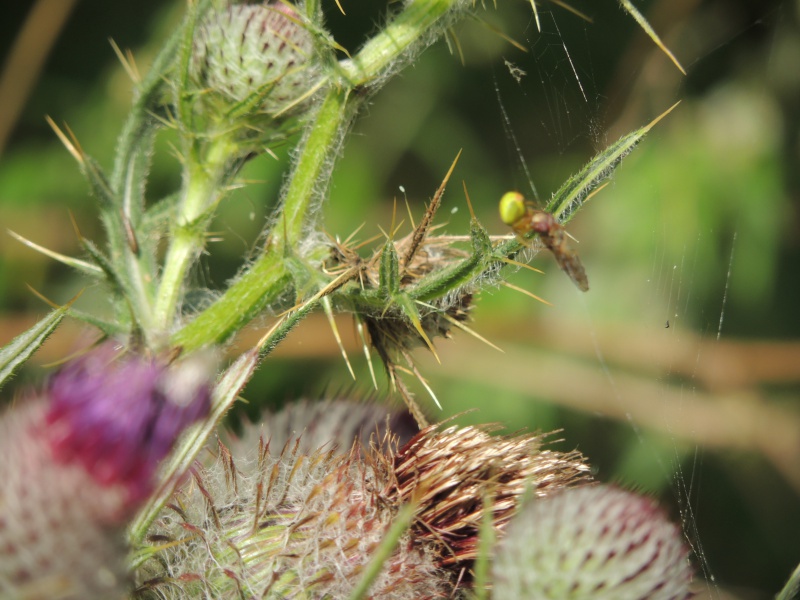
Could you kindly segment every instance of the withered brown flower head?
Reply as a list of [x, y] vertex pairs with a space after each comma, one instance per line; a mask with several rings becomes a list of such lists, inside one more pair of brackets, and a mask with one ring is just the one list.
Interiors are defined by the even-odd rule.
[[[494, 260], [484, 260], [492, 242], [473, 214], [471, 236], [431, 235], [439, 227], [433, 225], [433, 219], [440, 205], [445, 186], [455, 165], [455, 161], [419, 223], [408, 235], [397, 240], [394, 236], [397, 232], [393, 224], [385, 243], [366, 260], [358, 252], [359, 244], [353, 244], [349, 238], [343, 242], [333, 240], [331, 254], [324, 267], [328, 274], [338, 276], [325, 292], [331, 293], [350, 282], [350, 287], [339, 299], [353, 314], [366, 347], [367, 339], [381, 358], [393, 387], [397, 389], [421, 428], [428, 425], [428, 421], [409, 390], [398, 378], [399, 371], [416, 376], [433, 396], [432, 392], [414, 364], [411, 353], [417, 346], [425, 346], [436, 356], [433, 340], [438, 337], [449, 338], [454, 327], [481, 338], [465, 325], [471, 309], [479, 277], [488, 281], [497, 270]], [[473, 245], [471, 250], [460, 246], [464, 241]], [[480, 274], [474, 269], [480, 264]]]
[[[454, 236], [426, 236], [420, 240], [416, 230], [393, 242], [395, 251], [400, 259], [401, 266], [399, 283], [401, 291], [411, 289], [427, 275], [444, 269], [468, 257], [470, 252], [454, 246]], [[372, 311], [364, 306], [359, 309], [358, 317], [364, 321], [370, 336], [370, 341], [384, 362], [388, 359], [394, 362], [406, 357], [407, 352], [421, 346], [426, 346], [426, 342], [414, 325], [399, 307], [374, 306]], [[473, 289], [465, 286], [431, 302], [426, 306], [418, 306], [421, 327], [430, 340], [438, 337], [449, 338], [453, 327], [468, 320], [473, 303]], [[363, 290], [378, 289], [380, 285], [380, 265], [385, 246], [376, 249], [370, 259], [364, 259], [353, 249], [342, 243], [336, 243], [331, 250], [331, 257], [327, 264], [330, 273], [342, 273], [348, 269], [352, 270]]]
[[495, 531], [501, 532], [514, 513], [522, 495], [527, 492], [542, 497], [570, 486], [590, 482], [589, 469], [579, 452], [563, 453], [541, 449], [544, 435], [491, 436], [492, 427], [452, 427], [442, 430], [435, 425], [421, 431], [392, 457], [393, 481], [384, 493], [400, 503], [417, 502], [415, 529], [418, 539], [441, 543], [440, 564], [457, 569], [468, 568], [477, 555], [478, 532], [484, 513], [484, 498], [490, 498]]

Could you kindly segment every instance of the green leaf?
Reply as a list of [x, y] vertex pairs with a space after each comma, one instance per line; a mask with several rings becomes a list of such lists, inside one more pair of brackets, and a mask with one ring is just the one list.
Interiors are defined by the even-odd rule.
[[645, 136], [653, 126], [673, 110], [678, 104], [678, 102], [646, 126], [628, 134], [598, 154], [577, 173], [568, 179], [554, 195], [545, 210], [558, 218], [559, 222], [567, 223], [601, 183], [610, 177], [625, 156], [631, 152]]
[[440, 298], [462, 286], [471, 284], [489, 268], [490, 264], [496, 260], [493, 254], [492, 244], [487, 232], [477, 220], [473, 220], [471, 228], [471, 240], [473, 248], [473, 254], [459, 263], [453, 264], [427, 275], [411, 288], [406, 290], [409, 296], [415, 300], [427, 302]]
[[800, 565], [795, 569], [784, 587], [776, 597], [776, 600], [800, 600]]
[[395, 516], [390, 529], [373, 554], [353, 592], [349, 595], [349, 600], [361, 600], [366, 597], [371, 586], [383, 570], [389, 559], [402, 538], [411, 526], [416, 512], [416, 506], [412, 504], [406, 504], [401, 507]]
[[381, 291], [386, 297], [390, 297], [399, 292], [400, 288], [399, 259], [392, 239], [387, 241], [381, 254], [379, 273], [379, 286]]
[[54, 310], [30, 329], [16, 337], [0, 351], [0, 388], [9, 380], [16, 370], [34, 354], [54, 331], [68, 311], [69, 305]]
[[473, 588], [475, 593], [471, 600], [487, 600], [490, 587], [491, 556], [496, 543], [496, 533], [493, 520], [494, 515], [491, 509], [494, 503], [492, 496], [493, 490], [491, 487], [485, 490], [482, 499], [484, 509], [481, 519], [479, 531], [478, 554], [474, 564], [475, 579]]

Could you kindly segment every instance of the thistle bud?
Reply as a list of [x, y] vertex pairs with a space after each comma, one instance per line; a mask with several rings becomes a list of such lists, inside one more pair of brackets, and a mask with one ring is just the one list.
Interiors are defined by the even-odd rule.
[[312, 36], [301, 23], [298, 13], [283, 3], [272, 4], [237, 4], [209, 12], [196, 31], [192, 61], [190, 67], [190, 78], [201, 105], [210, 113], [221, 116], [236, 112], [245, 118], [261, 115], [271, 117], [280, 112], [287, 114], [300, 103], [313, 87], [317, 79], [317, 72], [313, 65], [314, 47]]
[[495, 598], [505, 598], [555, 600], [683, 600], [690, 597], [689, 586], [692, 573], [688, 560], [688, 551], [682, 540], [680, 529], [669, 521], [652, 500], [611, 486], [588, 486], [563, 491], [550, 497], [532, 500], [509, 524], [508, 532], [500, 545], [494, 565]]
[[[389, 473], [380, 466], [363, 461], [357, 448], [345, 455], [330, 448], [303, 454], [296, 440], [283, 446], [283, 451], [273, 455], [268, 442], [235, 457], [220, 443], [215, 461], [206, 468], [196, 468], [193, 480], [179, 490], [151, 528], [148, 538], [157, 550], [136, 576], [139, 582], [137, 597], [181, 598], [204, 597], [223, 599], [254, 598], [350, 598], [368, 562], [390, 528], [395, 511], [379, 494], [379, 489], [388, 483]], [[408, 531], [393, 554], [388, 558], [370, 590], [371, 599], [444, 598], [447, 578], [442, 576], [427, 546], [414, 544]]]
[[184, 427], [207, 413], [210, 404], [207, 382], [187, 375], [191, 367], [168, 368], [155, 361], [135, 356], [119, 359], [108, 345], [67, 365], [40, 395], [21, 401], [0, 419], [0, 596], [28, 600], [43, 598], [76, 599], [119, 599], [127, 586], [123, 529], [128, 519], [152, 489], [156, 468]]

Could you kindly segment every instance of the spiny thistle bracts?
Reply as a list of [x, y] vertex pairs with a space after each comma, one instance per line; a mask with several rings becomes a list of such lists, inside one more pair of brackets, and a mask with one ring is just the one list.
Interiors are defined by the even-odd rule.
[[[471, 584], [470, 567], [477, 554], [478, 531], [487, 497], [495, 527], [501, 534], [527, 489], [540, 497], [588, 480], [588, 469], [578, 454], [541, 450], [542, 436], [491, 437], [484, 428], [427, 428], [398, 449], [397, 441], [388, 430], [366, 448], [357, 443], [362, 431], [373, 430], [379, 421], [349, 430], [352, 450], [346, 454], [340, 449], [348, 446], [340, 434], [341, 414], [333, 414], [334, 427], [305, 426], [320, 448], [312, 451], [301, 437], [287, 437], [282, 430], [295, 419], [278, 415], [277, 453], [268, 437], [248, 449], [236, 442], [234, 454], [221, 443], [215, 448], [209, 466], [197, 468], [193, 481], [178, 492], [150, 531], [150, 547], [142, 549], [141, 555], [153, 554], [138, 575], [140, 597], [178, 598], [202, 593], [211, 598], [239, 598], [238, 594], [279, 598], [348, 598], [370, 557], [388, 531], [401, 506], [410, 503], [414, 506], [414, 522], [384, 566], [369, 595], [377, 599], [431, 598], [456, 596]], [[316, 435], [326, 430], [331, 435], [327, 441]], [[270, 432], [272, 424], [267, 422], [263, 431]], [[254, 439], [246, 432], [243, 440]]]
[[358, 401], [339, 399], [325, 399], [319, 401], [301, 400], [288, 404], [277, 412], [264, 414], [259, 425], [245, 425], [240, 436], [227, 435], [225, 441], [234, 456], [243, 456], [263, 440], [268, 440], [271, 453], [276, 456], [282, 452], [287, 443], [298, 443], [298, 452], [308, 454], [321, 449], [340, 454], [348, 454], [356, 442], [361, 448], [368, 449], [373, 444], [384, 444], [392, 440], [402, 446], [417, 433], [418, 429], [410, 415], [404, 411], [391, 410], [385, 405], [370, 400]]
[[[192, 483], [179, 491], [151, 529], [149, 538], [154, 556], [140, 569], [138, 598], [182, 598], [200, 596], [207, 598], [348, 598], [369, 560], [391, 525], [394, 512], [378, 493], [387, 477], [381, 466], [362, 461], [357, 450], [343, 455], [331, 450], [300, 454], [297, 441], [287, 443], [277, 456], [272, 456], [268, 442], [256, 452], [234, 458], [224, 446], [219, 446], [218, 459], [207, 468], [197, 468]], [[408, 532], [372, 587], [370, 597], [384, 599], [443, 598], [449, 577], [438, 569], [429, 547], [414, 543]]]

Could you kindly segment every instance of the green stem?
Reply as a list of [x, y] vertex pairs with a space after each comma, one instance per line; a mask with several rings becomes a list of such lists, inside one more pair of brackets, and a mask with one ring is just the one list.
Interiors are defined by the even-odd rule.
[[354, 58], [340, 62], [343, 77], [354, 87], [371, 84], [390, 67], [396, 68], [396, 61], [403, 58], [407, 59], [412, 57], [415, 50], [421, 50], [426, 42], [433, 41], [434, 37], [426, 40], [426, 34], [443, 18], [454, 13], [457, 9], [473, 5], [463, 0], [412, 0], [384, 29], [368, 41]]
[[348, 105], [348, 92], [342, 89], [331, 89], [324, 100], [315, 116], [313, 127], [309, 127], [300, 158], [292, 174], [280, 211], [278, 212], [274, 239], [290, 247], [295, 247], [301, 235], [311, 203], [315, 195], [314, 191], [329, 159], [333, 159], [334, 154], [349, 123], [353, 112]]
[[281, 256], [277, 253], [271, 252], [264, 255], [233, 285], [229, 288], [221, 298], [173, 336], [172, 344], [182, 347], [186, 353], [214, 343], [224, 341], [243, 327], [263, 309], [270, 301], [275, 299], [291, 283]]
[[179, 311], [183, 288], [187, 270], [203, 249], [205, 242], [205, 229], [211, 213], [209, 209], [217, 203], [223, 192], [231, 157], [236, 151], [235, 146], [224, 136], [211, 142], [205, 152], [194, 150], [189, 153], [184, 196], [179, 209], [178, 220], [173, 228], [153, 311], [154, 326], [160, 331], [167, 331], [171, 326], [176, 315]]

